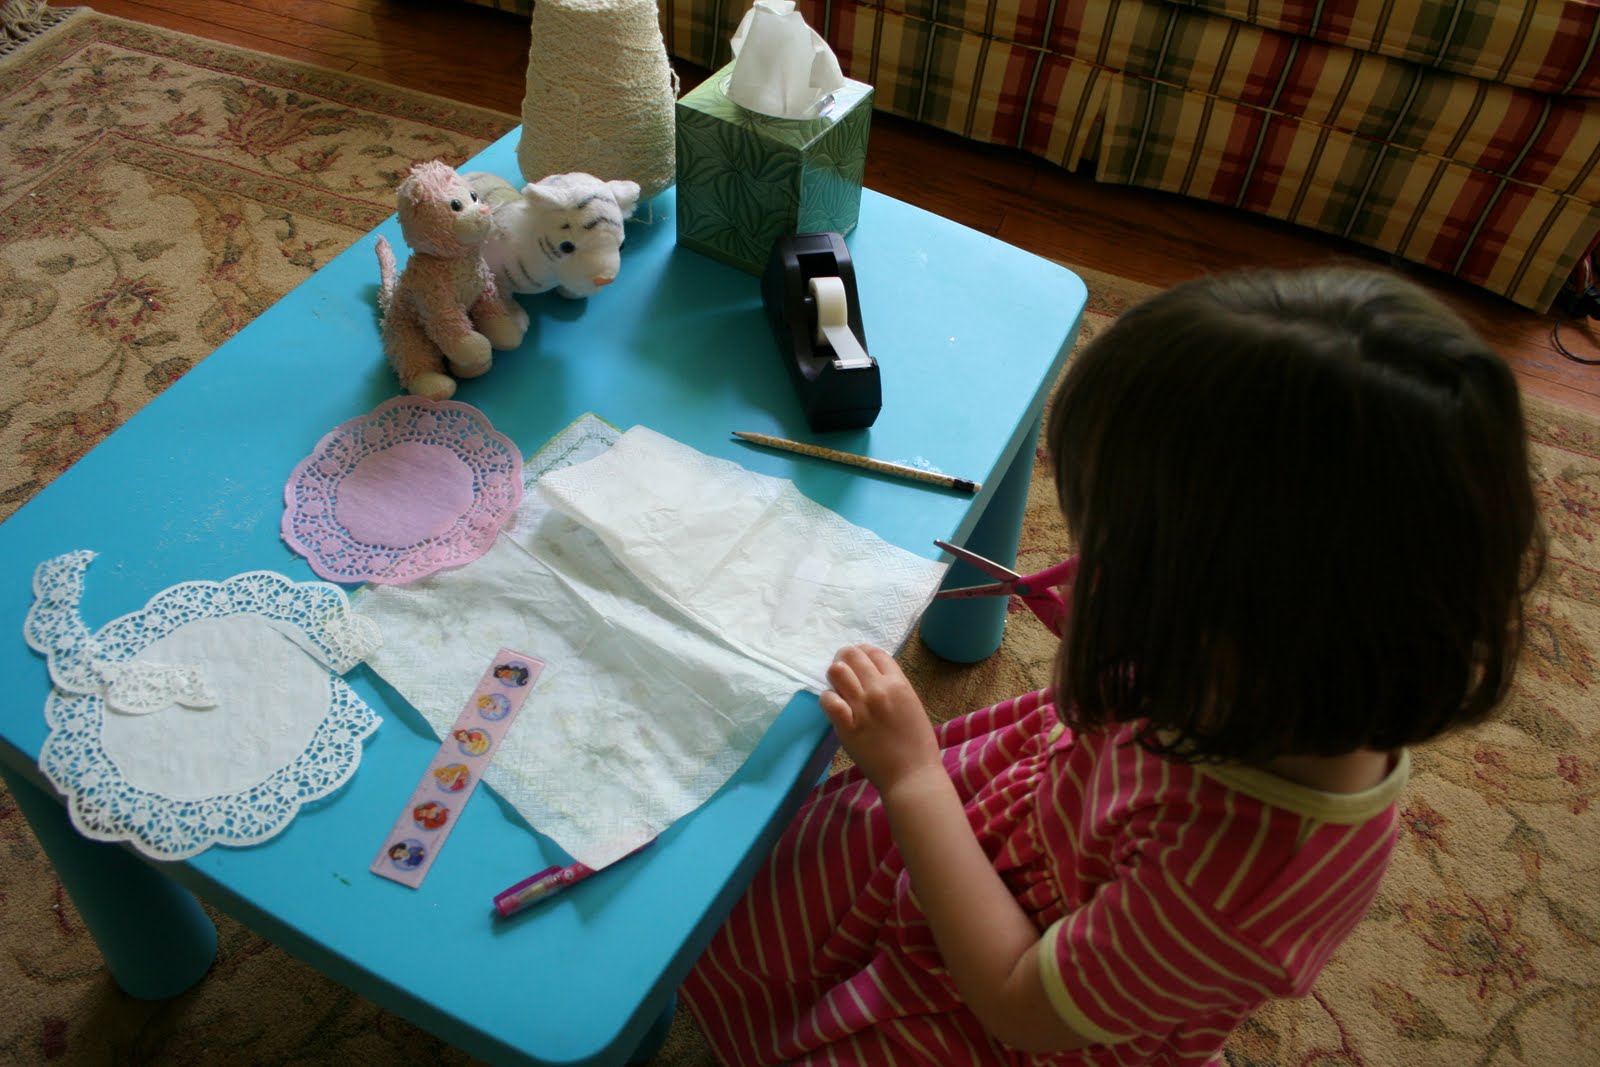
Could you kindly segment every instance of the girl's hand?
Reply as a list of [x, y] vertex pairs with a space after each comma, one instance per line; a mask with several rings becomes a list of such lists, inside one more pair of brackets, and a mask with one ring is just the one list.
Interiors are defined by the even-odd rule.
[[887, 794], [899, 783], [932, 766], [943, 772], [933, 728], [921, 701], [895, 660], [886, 651], [868, 644], [841, 648], [826, 674], [832, 688], [821, 695], [820, 702], [847, 752], [881, 794]]

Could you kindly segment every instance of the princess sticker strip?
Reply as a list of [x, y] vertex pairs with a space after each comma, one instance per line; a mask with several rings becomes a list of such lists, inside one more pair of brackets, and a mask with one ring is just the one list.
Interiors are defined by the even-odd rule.
[[473, 792], [504, 734], [509, 730], [544, 666], [540, 660], [508, 649], [501, 649], [474, 689], [385, 840], [370, 869], [373, 873], [413, 888], [419, 887]]

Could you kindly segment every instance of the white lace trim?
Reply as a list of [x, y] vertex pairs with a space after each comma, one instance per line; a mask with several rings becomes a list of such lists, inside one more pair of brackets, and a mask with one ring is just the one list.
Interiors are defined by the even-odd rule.
[[302, 755], [251, 789], [200, 799], [176, 799], [126, 783], [101, 745], [99, 734], [105, 703], [98, 697], [52, 690], [44, 711], [51, 731], [41, 750], [40, 768], [67, 797], [73, 825], [88, 838], [112, 842], [125, 841], [145, 855], [158, 860], [179, 860], [198, 854], [213, 845], [244, 846], [267, 840], [285, 829], [303, 805], [331, 794], [352, 777], [359, 765], [363, 742], [378, 726], [379, 718], [342, 679], [330, 678], [332, 693], [327, 717]]
[[[339, 675], [346, 672], [381, 647], [382, 635], [371, 620], [351, 612], [346, 592], [331, 583], [297, 583], [271, 570], [248, 572], [220, 582], [198, 581], [178, 584], [156, 595], [143, 609], [109, 623], [97, 634], [91, 634], [78, 613], [86, 570], [96, 553], [79, 549], [40, 564], [32, 582], [36, 599], [24, 623], [24, 636], [32, 648], [47, 656], [53, 684], [70, 692], [103, 695], [118, 687], [135, 706], [123, 710], [144, 712], [155, 688], [175, 695], [171, 701], [194, 707], [214, 706], [215, 694], [207, 703], [198, 687], [204, 684], [195, 665], [172, 665], [163, 673], [155, 664], [126, 662], [157, 638], [197, 619], [249, 613], [290, 625], [306, 651]], [[202, 700], [194, 704], [176, 694]]]
[[107, 712], [149, 716], [175, 707], [214, 708], [219, 698], [203, 664], [165, 664], [134, 659], [140, 652], [189, 623], [243, 615], [262, 620], [332, 672], [342, 674], [378, 648], [382, 639], [373, 621], [352, 614], [345, 591], [328, 583], [298, 583], [271, 571], [248, 572], [220, 582], [183, 582], [158, 593], [146, 606], [91, 633], [78, 612], [86, 569], [95, 553], [80, 549], [40, 564], [34, 577], [35, 602], [23, 623], [29, 645], [46, 656], [54, 686], [44, 708], [51, 731], [40, 751], [40, 768], [69, 800], [71, 818], [82, 833], [97, 840], [126, 841], [148, 856], [169, 861], [193, 855], [214, 844], [248, 845], [278, 834], [305, 803], [328, 795], [351, 777], [359, 763], [363, 740], [377, 728], [380, 719], [341, 678], [329, 674], [329, 705], [304, 750], [251, 787], [202, 798], [176, 798], [130, 783], [107, 751], [103, 736]]
[[201, 670], [195, 666], [155, 663], [146, 661], [121, 664], [97, 659], [93, 665], [95, 671], [110, 681], [103, 694], [107, 703], [113, 710], [129, 714], [150, 714], [174, 703], [193, 708], [214, 708], [219, 698]]

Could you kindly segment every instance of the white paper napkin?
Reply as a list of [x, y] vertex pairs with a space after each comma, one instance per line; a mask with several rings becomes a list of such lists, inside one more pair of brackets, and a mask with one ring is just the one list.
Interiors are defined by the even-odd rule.
[[370, 587], [355, 597], [356, 610], [378, 623], [386, 640], [370, 663], [441, 732], [449, 727], [496, 647], [511, 647], [545, 661], [546, 667], [516, 726], [503, 742], [484, 781], [577, 860], [598, 868], [627, 853], [706, 800], [741, 764], [795, 691], [819, 688], [836, 648], [864, 640], [897, 650], [938, 587], [945, 566], [901, 550], [804, 497], [794, 486], [696, 451], [646, 428], [634, 428], [591, 460], [541, 475], [541, 463], [529, 463], [532, 484], [517, 518], [481, 561], [404, 587]]

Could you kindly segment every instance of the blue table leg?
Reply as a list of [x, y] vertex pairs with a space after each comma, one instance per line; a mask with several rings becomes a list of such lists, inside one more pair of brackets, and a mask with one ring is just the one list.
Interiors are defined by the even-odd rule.
[[[920, 621], [921, 640], [935, 654], [948, 661], [960, 663], [979, 662], [999, 649], [1004, 634], [1009, 598], [987, 597], [970, 599], [935, 600]], [[963, 547], [1007, 567], [1014, 567], [1032, 478], [1040, 420], [1034, 422]], [[946, 577], [944, 587], [958, 587], [988, 582], [990, 578], [964, 562], [954, 564]]]
[[122, 847], [85, 838], [74, 829], [63, 803], [9, 767], [0, 766], [0, 775], [35, 834], [101, 952], [117, 984], [132, 997], [149, 1000], [165, 999], [186, 991], [207, 972], [215, 956], [218, 941], [215, 926], [193, 896]]

